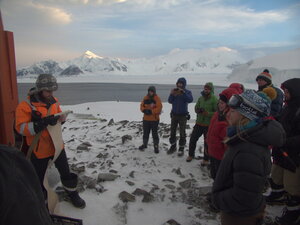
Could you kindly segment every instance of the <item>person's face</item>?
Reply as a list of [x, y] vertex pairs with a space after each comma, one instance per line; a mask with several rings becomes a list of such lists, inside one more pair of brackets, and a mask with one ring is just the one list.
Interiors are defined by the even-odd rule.
[[268, 83], [266, 81], [262, 79], [258, 79], [257, 82], [258, 86], [261, 87], [266, 85]]
[[211, 91], [209, 88], [205, 87], [204, 89], [204, 93], [207, 95], [209, 95]]
[[49, 91], [43, 90], [41, 93], [41, 94], [44, 99], [49, 101], [49, 99], [50, 101], [53, 96], [53, 91]]
[[289, 89], [284, 89], [285, 100], [288, 101], [291, 99], [291, 96], [288, 90]]
[[150, 90], [149, 93], [148, 91], [149, 96], [154, 96], [154, 92]]
[[183, 89], [183, 83], [179, 82], [177, 83], [177, 87]]
[[227, 106], [227, 105], [224, 101], [220, 100], [219, 99], [218, 106], [219, 111], [223, 112], [225, 110]]
[[228, 121], [231, 126], [235, 126], [238, 125], [239, 121], [242, 119], [242, 115], [237, 111], [234, 109], [230, 108], [228, 117]]

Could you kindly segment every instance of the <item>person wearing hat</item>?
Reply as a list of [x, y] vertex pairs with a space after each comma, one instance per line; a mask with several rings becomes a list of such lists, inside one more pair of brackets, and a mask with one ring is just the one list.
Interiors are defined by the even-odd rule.
[[212, 178], [215, 179], [218, 169], [225, 152], [227, 148], [223, 141], [226, 136], [226, 130], [228, 126], [227, 116], [229, 109], [228, 102], [232, 95], [239, 94], [238, 90], [234, 88], [227, 88], [219, 94], [218, 108], [217, 112], [215, 112], [210, 122], [207, 135], [207, 139], [208, 153], [210, 160], [210, 173]]
[[159, 138], [158, 134], [159, 116], [162, 110], [162, 105], [160, 97], [156, 94], [156, 89], [153, 85], [148, 88], [148, 92], [141, 102], [140, 107], [141, 112], [144, 114], [143, 119], [143, 143], [139, 148], [139, 150], [143, 151], [147, 147], [150, 133], [152, 130], [152, 134], [154, 146], [154, 151], [155, 153], [159, 153]]
[[183, 77], [177, 80], [176, 84], [176, 88], [172, 89], [170, 94], [168, 98], [168, 102], [173, 105], [170, 113], [171, 117], [171, 132], [169, 141], [171, 145], [166, 154], [172, 154], [177, 150], [176, 137], [176, 132], [179, 124], [180, 136], [179, 143], [178, 156], [184, 156], [184, 149], [186, 142], [186, 123], [190, 116], [188, 110], [188, 103], [191, 103], [193, 100], [192, 92], [186, 89], [186, 83], [187, 85], [186, 79]]
[[197, 102], [195, 106], [195, 111], [197, 115], [196, 122], [196, 124], [194, 125], [189, 144], [189, 154], [186, 160], [187, 162], [191, 162], [192, 160], [195, 156], [195, 151], [197, 143], [197, 142], [202, 135], [204, 136], [204, 155], [203, 159], [201, 163], [202, 166], [205, 166], [209, 164], [209, 160], [207, 144], [206, 136], [210, 122], [211, 119], [214, 113], [217, 109], [217, 101], [218, 101], [215, 95], [214, 94], [214, 88], [213, 83], [209, 82], [204, 85], [204, 89], [201, 93], [202, 96], [199, 97]]
[[300, 90], [300, 78], [294, 78], [286, 81], [281, 85], [285, 95], [285, 101], [286, 103], [280, 116], [278, 121], [281, 123], [286, 133], [286, 141], [283, 145], [272, 150], [273, 162], [270, 182], [272, 191], [266, 199], [268, 204], [282, 204], [286, 205], [281, 216], [275, 219], [275, 223], [281, 225], [300, 225]]
[[272, 76], [269, 71], [270, 70], [266, 69], [256, 77], [256, 81], [258, 85], [258, 91], [262, 91], [264, 88], [269, 87], [274, 88], [274, 89], [276, 92], [276, 96], [274, 100], [272, 101], [271, 106], [271, 111], [270, 115], [276, 118], [280, 115], [282, 109], [284, 96], [281, 90], [273, 85], [272, 82]]
[[[25, 139], [28, 146], [32, 146], [33, 150], [31, 155], [26, 154], [32, 163], [39, 178], [40, 183], [44, 191], [45, 197], [47, 200], [46, 191], [43, 185], [44, 178], [48, 165], [48, 161], [54, 157], [55, 151], [54, 143], [47, 128], [49, 126], [54, 126], [59, 122], [64, 122], [65, 118], [64, 116], [56, 116], [54, 115], [61, 112], [60, 104], [57, 99], [53, 96], [53, 92], [58, 89], [56, 78], [50, 74], [41, 74], [37, 77], [35, 88], [31, 89], [28, 95], [27, 101], [23, 101], [18, 105], [16, 109], [15, 128], [18, 133], [26, 137]], [[61, 181], [73, 205], [79, 208], [84, 208], [86, 204], [84, 200], [79, 195], [76, 189], [78, 181], [78, 178], [76, 174], [70, 172], [70, 171], [64, 146], [60, 146], [62, 150], [54, 163], [60, 175]]]
[[266, 119], [270, 114], [271, 100], [264, 92], [257, 92], [253, 90], [246, 90], [241, 94], [232, 96], [228, 103], [230, 109], [228, 117], [229, 126], [227, 129], [227, 137], [224, 142], [228, 147], [221, 162], [219, 169], [213, 184], [212, 193], [212, 199], [214, 206], [218, 208], [221, 212], [221, 225], [254, 225], [261, 224], [264, 216], [265, 202], [263, 191], [265, 182], [271, 169], [271, 153], [268, 147], [269, 145], [276, 146], [282, 146], [285, 141], [285, 133], [280, 123], [274, 120]]

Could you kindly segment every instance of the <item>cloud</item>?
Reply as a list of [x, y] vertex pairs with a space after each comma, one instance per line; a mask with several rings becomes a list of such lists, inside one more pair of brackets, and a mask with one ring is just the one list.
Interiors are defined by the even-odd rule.
[[30, 2], [29, 5], [31, 6], [42, 14], [46, 16], [51, 20], [57, 24], [61, 24], [65, 25], [71, 23], [72, 19], [71, 18], [71, 14], [64, 11], [63, 9], [54, 7], [48, 6], [38, 3]]

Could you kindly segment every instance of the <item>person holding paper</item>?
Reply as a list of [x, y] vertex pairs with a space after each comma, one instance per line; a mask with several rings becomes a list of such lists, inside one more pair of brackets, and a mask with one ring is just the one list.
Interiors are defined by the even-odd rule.
[[[57, 98], [53, 97], [53, 92], [58, 89], [56, 78], [50, 74], [40, 74], [37, 79], [35, 87], [29, 91], [27, 101], [22, 101], [17, 107], [16, 111], [15, 128], [17, 132], [24, 136], [26, 143], [29, 147], [27, 154], [27, 158], [31, 161], [36, 171], [45, 194], [45, 198], [47, 199], [46, 192], [43, 183], [45, 174], [48, 166], [48, 162], [54, 158], [54, 163], [60, 175], [61, 181], [68, 195], [69, 199], [74, 206], [80, 208], [84, 208], [86, 204], [84, 200], [79, 195], [76, 189], [78, 181], [78, 178], [76, 174], [70, 172], [66, 154], [61, 137], [61, 145], [57, 146], [58, 141], [50, 135], [50, 131], [55, 126], [65, 121], [66, 116], [60, 112], [62, 112]], [[58, 132], [62, 132], [60, 128]], [[61, 115], [55, 115], [59, 113]]]

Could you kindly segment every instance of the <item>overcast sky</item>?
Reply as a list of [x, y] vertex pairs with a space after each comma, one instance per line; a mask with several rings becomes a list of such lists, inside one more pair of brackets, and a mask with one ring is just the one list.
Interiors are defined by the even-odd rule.
[[129, 58], [148, 57], [166, 54], [174, 48], [189, 49], [200, 49], [224, 46], [235, 49], [242, 53], [245, 57], [252, 58], [300, 47], [300, 0], [295, 0], [0, 0], [0, 5], [5, 29], [14, 32], [17, 66], [21, 67], [46, 59], [52, 59], [62, 61], [77, 57], [87, 50], [102, 56], [123, 57]]

